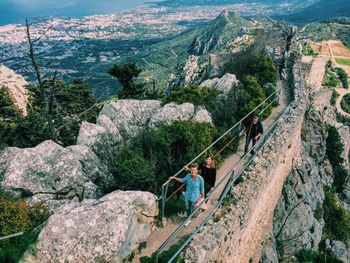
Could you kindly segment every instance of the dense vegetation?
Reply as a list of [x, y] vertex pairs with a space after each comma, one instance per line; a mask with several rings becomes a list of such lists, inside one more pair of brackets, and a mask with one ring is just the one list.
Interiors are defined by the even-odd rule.
[[[47, 98], [49, 98], [49, 102], [45, 101], [41, 92], [38, 86], [28, 86], [29, 96], [28, 115], [24, 117], [19, 112], [14, 105], [5, 88], [1, 88], [1, 97], [0, 104], [1, 108], [0, 115], [0, 126], [5, 128], [1, 130], [1, 137], [0, 145], [6, 146], [29, 147], [35, 146], [45, 140], [51, 139], [65, 146], [75, 144], [81, 121], [85, 120], [87, 121], [94, 122], [98, 113], [101, 108], [97, 105], [97, 101], [92, 95], [91, 88], [87, 85], [78, 80], [71, 83], [66, 83], [57, 79], [53, 85], [52, 80], [48, 80], [44, 82], [44, 86]], [[53, 126], [51, 130], [47, 121], [48, 117], [52, 119]], [[49, 106], [49, 112], [45, 109]]]
[[14, 139], [16, 135], [17, 128], [21, 118], [21, 113], [15, 105], [5, 87], [0, 87], [0, 149], [6, 145], [14, 145]]
[[37, 233], [31, 232], [31, 231], [46, 220], [49, 215], [48, 210], [44, 207], [40, 205], [29, 206], [25, 201], [10, 200], [3, 196], [1, 196], [0, 201], [0, 236], [4, 236], [15, 233], [22, 232], [26, 233], [22, 236], [8, 240], [0, 241], [0, 262], [10, 263], [19, 261], [23, 254], [27, 249], [29, 245], [36, 241]]
[[329, 160], [333, 168], [333, 173], [334, 181], [333, 185], [337, 193], [341, 193], [343, 191], [346, 180], [350, 177], [347, 171], [344, 166], [344, 160], [342, 156], [344, 149], [339, 133], [335, 127], [329, 125], [328, 132], [328, 136], [326, 142], [326, 153]]
[[336, 68], [337, 73], [341, 82], [343, 86], [343, 87], [347, 89], [349, 86], [348, 80], [348, 76], [346, 72], [341, 68]]
[[296, 260], [297, 258], [298, 262], [317, 263], [342, 263], [344, 262], [338, 259], [329, 251], [324, 252], [322, 251], [316, 251], [305, 249], [301, 249], [296, 255]]
[[341, 107], [345, 112], [350, 113], [350, 94], [346, 94], [346, 96], [345, 94], [341, 101]]
[[335, 194], [331, 190], [327, 189], [325, 192], [325, 199], [323, 205], [325, 225], [323, 232], [323, 239], [338, 240], [342, 241], [346, 245], [350, 238], [350, 216], [348, 211], [343, 208], [337, 199]]
[[150, 191], [154, 193], [159, 193], [161, 185], [167, 180], [169, 176], [175, 173], [176, 171], [209, 145], [217, 137], [217, 130], [209, 124], [187, 121], [185, 122], [176, 122], [171, 125], [158, 128], [145, 130], [133, 140], [130, 146], [123, 147], [115, 154], [115, 164], [113, 168], [113, 173], [117, 179], [118, 184], [117, 188], [125, 190], [141, 190]]

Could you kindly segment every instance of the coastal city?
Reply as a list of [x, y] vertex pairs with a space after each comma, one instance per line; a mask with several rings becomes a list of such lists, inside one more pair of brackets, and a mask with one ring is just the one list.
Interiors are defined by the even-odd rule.
[[[28, 19], [30, 24], [31, 39], [36, 39], [49, 29], [41, 39], [35, 43], [35, 50], [37, 57], [44, 66], [43, 70], [45, 74], [51, 74], [55, 71], [66, 79], [78, 77], [87, 80], [96, 73], [92, 64], [110, 63], [117, 61], [122, 57], [133, 55], [146, 46], [163, 40], [192, 28], [206, 23], [217, 16], [224, 9], [236, 11], [243, 15], [261, 14], [269, 11], [265, 5], [237, 4], [224, 6], [181, 7], [173, 8], [157, 6], [143, 6], [113, 14], [88, 16], [81, 18], [54, 18]], [[0, 62], [14, 70], [30, 81], [33, 76], [28, 57], [28, 49], [25, 24], [12, 24], [0, 27]], [[93, 79], [103, 83], [110, 78], [105, 75]]]

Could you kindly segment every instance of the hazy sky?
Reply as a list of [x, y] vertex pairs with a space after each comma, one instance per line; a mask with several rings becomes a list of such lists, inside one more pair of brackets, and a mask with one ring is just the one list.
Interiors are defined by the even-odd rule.
[[48, 16], [67, 16], [78, 17], [88, 15], [111, 13], [141, 5], [150, 0], [0, 0], [0, 25], [11, 23], [20, 23], [24, 21], [25, 17]]

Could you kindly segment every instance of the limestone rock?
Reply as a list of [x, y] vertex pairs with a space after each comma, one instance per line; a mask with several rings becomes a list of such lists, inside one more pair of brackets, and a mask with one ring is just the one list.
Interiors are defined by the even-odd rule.
[[107, 186], [114, 184], [114, 179], [105, 166], [102, 165], [96, 155], [88, 148], [80, 146], [75, 146], [64, 148], [51, 141], [46, 141], [33, 148], [20, 149], [14, 148], [8, 148], [0, 155], [0, 187], [4, 190], [8, 191], [19, 197], [26, 198], [34, 196], [38, 194], [63, 199], [70, 199], [76, 196], [80, 199], [100, 197]]
[[204, 108], [199, 108], [195, 114], [195, 116], [193, 118], [194, 121], [201, 123], [208, 123], [213, 124], [212, 122], [212, 118], [210, 113]]
[[194, 105], [190, 103], [186, 103], [179, 105], [175, 103], [169, 103], [163, 107], [154, 114], [150, 120], [149, 125], [151, 127], [155, 127], [164, 124], [170, 124], [175, 121], [180, 120], [178, 121], [183, 121], [191, 119], [194, 115], [195, 110]]
[[0, 88], [4, 86], [8, 91], [15, 104], [22, 112], [25, 117], [27, 113], [28, 93], [26, 87], [28, 84], [24, 78], [20, 75], [17, 74], [12, 70], [2, 65], [0, 65]]
[[106, 163], [109, 163], [113, 154], [113, 149], [123, 140], [118, 130], [105, 115], [99, 116], [98, 123], [102, 125], [100, 125], [83, 122], [81, 124], [77, 141], [77, 145], [87, 146], [98, 156]]
[[331, 250], [334, 256], [338, 259], [344, 262], [349, 262], [350, 258], [350, 252], [347, 247], [343, 242], [339, 241], [331, 241]]
[[210, 88], [215, 88], [221, 91], [224, 95], [228, 93], [231, 89], [231, 88], [239, 83], [239, 82], [234, 74], [226, 73], [224, 76], [219, 79], [219, 78], [210, 79], [203, 82], [200, 85], [201, 88], [207, 87]]
[[100, 117], [103, 115], [110, 119], [115, 126], [120, 132], [124, 139], [127, 139], [135, 136], [142, 128], [146, 127], [147, 123], [151, 119], [155, 112], [161, 108], [161, 102], [157, 100], [128, 100], [117, 100], [111, 103], [105, 105], [100, 113]]
[[137, 249], [140, 243], [146, 241], [151, 232], [151, 225], [158, 212], [156, 196], [147, 192], [117, 191], [107, 195], [100, 199], [96, 200], [93, 199], [85, 200], [81, 203], [73, 202], [59, 209], [49, 218], [47, 223], [41, 232], [36, 245], [36, 251], [35, 255], [26, 254], [21, 262], [68, 262], [72, 263], [77, 262], [121, 262]]

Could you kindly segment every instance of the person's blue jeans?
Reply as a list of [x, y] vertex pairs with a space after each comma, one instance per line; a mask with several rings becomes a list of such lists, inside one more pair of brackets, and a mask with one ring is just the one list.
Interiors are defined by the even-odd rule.
[[192, 214], [195, 203], [195, 202], [185, 199], [186, 210], [188, 218], [191, 214]]
[[256, 141], [254, 137], [246, 136], [246, 139], [244, 152], [245, 155], [248, 151], [249, 145], [252, 139], [253, 142], [253, 146], [252, 144], [253, 148], [256, 143]]

